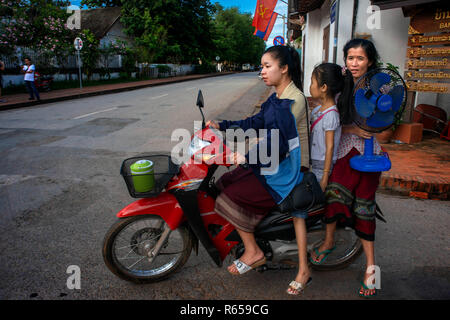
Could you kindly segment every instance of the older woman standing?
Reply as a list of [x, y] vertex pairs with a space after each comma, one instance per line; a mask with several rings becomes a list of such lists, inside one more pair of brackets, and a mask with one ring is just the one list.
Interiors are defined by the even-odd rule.
[[[372, 275], [372, 269], [375, 264], [374, 251], [375, 229], [375, 215], [376, 211], [375, 196], [381, 173], [377, 172], [362, 172], [352, 169], [349, 162], [351, 158], [364, 152], [364, 139], [371, 139], [372, 133], [363, 130], [352, 123], [350, 113], [352, 106], [352, 96], [354, 86], [363, 75], [377, 66], [378, 54], [376, 49], [372, 42], [362, 39], [352, 39], [343, 47], [346, 72], [344, 89], [338, 101], [338, 107], [342, 124], [342, 134], [338, 150], [338, 158], [331, 174], [326, 192], [327, 204], [326, 208], [325, 221], [327, 225], [325, 239], [321, 246], [312, 251], [310, 261], [314, 264], [321, 264], [335, 248], [334, 241], [334, 234], [338, 220], [342, 219], [354, 228], [357, 235], [361, 241], [366, 258], [366, 271], [358, 294], [363, 297], [370, 297], [376, 295], [376, 290], [369, 281]], [[374, 154], [378, 154], [382, 151], [375, 139], [374, 144]]]

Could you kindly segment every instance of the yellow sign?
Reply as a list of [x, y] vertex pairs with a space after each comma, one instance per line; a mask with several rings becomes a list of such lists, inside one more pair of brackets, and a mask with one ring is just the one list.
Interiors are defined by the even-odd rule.
[[450, 33], [442, 33], [444, 34], [430, 36], [418, 35], [410, 36], [408, 39], [408, 45], [410, 46], [414, 46], [435, 45], [445, 45], [450, 44]]
[[443, 57], [450, 56], [450, 47], [429, 47], [427, 48], [408, 48], [407, 51], [407, 56], [416, 58], [423, 57], [437, 57], [441, 56]]
[[450, 72], [440, 71], [439, 70], [435, 71], [416, 71], [412, 70], [410, 71], [406, 71], [404, 75], [406, 80], [450, 80]]
[[406, 83], [408, 90], [413, 91], [431, 92], [438, 93], [450, 93], [450, 83], [433, 83], [419, 82], [407, 81]]
[[422, 59], [423, 60], [417, 59], [407, 59], [405, 66], [405, 69], [450, 69], [450, 59], [448, 58], [444, 58], [440, 59], [426, 59], [428, 60]]

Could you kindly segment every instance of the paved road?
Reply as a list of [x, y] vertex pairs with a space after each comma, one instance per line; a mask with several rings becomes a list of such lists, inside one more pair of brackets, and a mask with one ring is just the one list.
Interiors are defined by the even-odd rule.
[[[192, 255], [181, 271], [166, 281], [149, 285], [136, 285], [118, 279], [105, 267], [101, 255], [102, 238], [115, 219], [115, 213], [132, 201], [118, 172], [123, 158], [151, 150], [171, 150], [170, 133], [177, 128], [193, 129], [193, 120], [201, 120], [195, 104], [198, 89], [202, 89], [206, 104], [205, 113], [207, 118], [241, 118], [253, 110], [253, 106], [268, 92], [254, 72], [235, 75], [194, 81], [103, 96], [81, 99], [0, 113], [0, 207], [1, 216], [0, 225], [0, 299], [240, 299], [298, 300], [283, 293], [295, 274], [295, 269], [270, 271], [263, 273], [252, 272], [242, 277], [230, 276], [223, 267], [218, 269], [201, 247], [198, 256]], [[376, 258], [382, 273], [380, 299], [450, 299], [449, 245], [450, 207], [449, 202], [425, 201], [379, 194], [378, 200], [388, 219], [388, 224], [378, 223], [376, 249]], [[314, 282], [300, 299], [355, 299], [364, 259], [360, 257], [354, 264], [343, 271], [313, 273]], [[81, 274], [81, 289], [68, 289], [67, 284], [69, 266], [79, 266]], [[225, 265], [232, 261], [228, 258]]]

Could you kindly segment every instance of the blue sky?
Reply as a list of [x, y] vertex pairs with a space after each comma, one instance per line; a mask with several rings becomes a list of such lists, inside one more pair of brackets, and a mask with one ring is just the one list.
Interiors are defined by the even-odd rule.
[[[241, 13], [249, 13], [253, 16], [255, 11], [257, 0], [211, 0], [212, 3], [219, 2], [222, 6], [226, 8], [233, 7], [238, 7]], [[276, 6], [275, 10], [279, 15], [271, 34], [266, 42], [267, 46], [268, 47], [272, 46], [274, 37], [278, 36], [283, 34], [283, 20], [280, 16], [282, 14], [287, 16], [287, 4], [283, 3], [282, 1], [278, 0], [277, 6]], [[80, 6], [81, 0], [75, 0], [70, 2], [74, 5]], [[284, 31], [287, 32], [287, 26]]]

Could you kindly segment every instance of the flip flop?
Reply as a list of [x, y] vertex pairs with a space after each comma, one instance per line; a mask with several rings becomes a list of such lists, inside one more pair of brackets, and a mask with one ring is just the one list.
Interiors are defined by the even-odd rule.
[[[288, 288], [286, 291], [287, 294], [294, 295], [298, 295], [303, 292], [306, 287], [311, 284], [312, 280], [312, 279], [310, 276], [308, 280], [304, 285], [301, 283], [294, 280], [290, 283]], [[293, 291], [289, 291], [290, 288]]]
[[[377, 289], [373, 288], [374, 289], [370, 289], [363, 281], [360, 282], [362, 289], [360, 287], [360, 290], [358, 292], [359, 296], [364, 298], [368, 298], [375, 297], [377, 294]], [[365, 294], [366, 289], [367, 290], [374, 290], [373, 293]]]
[[333, 252], [336, 248], [336, 246], [335, 246], [330, 249], [324, 250], [320, 252], [319, 253], [318, 248], [315, 248], [314, 250], [314, 254], [315, 252], [317, 258], [323, 254], [324, 254], [324, 256], [320, 261], [316, 261], [310, 257], [309, 259], [312, 264], [317, 265], [321, 265], [327, 258], [329, 254]]
[[264, 256], [263, 258], [255, 262], [251, 265], [248, 265], [238, 259], [233, 262], [233, 263], [236, 267], [238, 271], [237, 273], [228, 271], [230, 273], [234, 275], [241, 275], [249, 271], [265, 264], [266, 264], [266, 259]]

